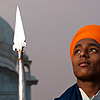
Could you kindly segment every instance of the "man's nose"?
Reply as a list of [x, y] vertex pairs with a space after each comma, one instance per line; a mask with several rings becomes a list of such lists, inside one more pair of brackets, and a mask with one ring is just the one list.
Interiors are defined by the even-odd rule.
[[80, 53], [80, 57], [84, 57], [88, 58], [88, 54], [86, 50], [84, 50]]

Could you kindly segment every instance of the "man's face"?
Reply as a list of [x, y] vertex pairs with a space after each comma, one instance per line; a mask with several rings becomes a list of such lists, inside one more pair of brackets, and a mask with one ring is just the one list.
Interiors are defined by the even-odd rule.
[[92, 39], [88, 38], [89, 39], [83, 39], [78, 42], [75, 47], [74, 50], [72, 58], [73, 71], [74, 73], [77, 78], [77, 79], [85, 81], [91, 81], [100, 79], [100, 47], [99, 43]]

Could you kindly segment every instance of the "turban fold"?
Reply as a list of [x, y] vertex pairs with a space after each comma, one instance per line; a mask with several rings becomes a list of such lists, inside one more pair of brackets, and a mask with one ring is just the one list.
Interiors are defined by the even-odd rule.
[[70, 47], [70, 56], [72, 60], [72, 56], [73, 54], [74, 48], [76, 44], [79, 40], [87, 38], [91, 38], [95, 40], [100, 44], [100, 25], [89, 25], [85, 26], [78, 30], [74, 37], [73, 37]]

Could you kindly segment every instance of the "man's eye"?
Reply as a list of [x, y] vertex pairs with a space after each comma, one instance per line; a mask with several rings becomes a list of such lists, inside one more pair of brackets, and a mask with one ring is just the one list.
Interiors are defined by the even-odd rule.
[[92, 48], [88, 51], [92, 52], [96, 52], [98, 51], [94, 48]]
[[77, 54], [81, 52], [80, 50], [75, 50], [75, 54]]

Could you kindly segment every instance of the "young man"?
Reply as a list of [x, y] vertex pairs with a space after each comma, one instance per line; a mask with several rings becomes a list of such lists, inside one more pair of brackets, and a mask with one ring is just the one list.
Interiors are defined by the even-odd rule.
[[88, 25], [83, 27], [77, 32], [72, 40], [70, 47], [70, 55], [73, 67], [73, 72], [77, 79], [77, 83], [75, 84], [64, 92], [59, 98], [55, 98], [54, 100], [100, 100], [100, 26], [98, 25]]

